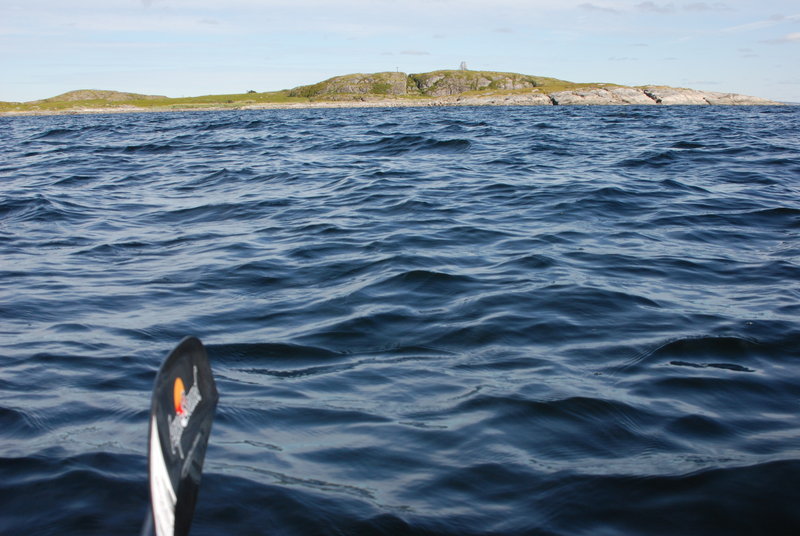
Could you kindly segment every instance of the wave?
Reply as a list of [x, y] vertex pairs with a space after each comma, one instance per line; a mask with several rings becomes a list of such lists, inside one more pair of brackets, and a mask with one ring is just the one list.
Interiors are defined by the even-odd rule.
[[337, 143], [331, 147], [318, 145], [310, 147], [309, 151], [331, 150], [352, 152], [351, 154], [381, 156], [395, 156], [407, 153], [458, 153], [470, 151], [471, 141], [464, 139], [438, 139], [424, 136], [406, 135], [385, 136], [377, 140], [362, 143], [351, 141]]

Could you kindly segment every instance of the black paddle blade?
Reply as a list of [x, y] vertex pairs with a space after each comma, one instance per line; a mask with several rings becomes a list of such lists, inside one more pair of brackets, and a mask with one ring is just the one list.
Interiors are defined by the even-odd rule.
[[188, 534], [195, 507], [206, 449], [218, 398], [218, 394], [205, 349], [198, 338], [187, 337], [167, 356], [156, 377], [151, 408], [148, 456], [151, 506], [156, 536], [184, 536]]

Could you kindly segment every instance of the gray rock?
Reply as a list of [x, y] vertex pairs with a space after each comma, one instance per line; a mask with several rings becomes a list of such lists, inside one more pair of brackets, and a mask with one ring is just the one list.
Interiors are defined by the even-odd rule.
[[688, 89], [650, 86], [644, 90], [649, 96], [656, 100], [659, 104], [674, 105], [702, 105], [706, 104], [717, 105], [773, 105], [780, 104], [773, 101], [756, 97], [730, 93], [710, 92]]
[[554, 104], [561, 105], [650, 105], [654, 104], [671, 105], [772, 105], [779, 104], [765, 99], [742, 95], [727, 93], [706, 92], [697, 90], [655, 86], [649, 86], [643, 89], [626, 87], [594, 88], [557, 92], [550, 95]]
[[527, 94], [519, 94], [509, 95], [503, 98], [501, 104], [514, 105], [552, 105], [553, 103], [549, 96], [536, 93], [531, 93]]
[[439, 82], [445, 78], [445, 76], [441, 74], [438, 74], [423, 78], [418, 81], [419, 88], [423, 93], [427, 92]]
[[774, 105], [779, 103], [766, 99], [744, 95], [730, 93], [706, 92], [705, 97], [708, 103], [714, 105]]
[[666, 87], [653, 87], [651, 86], [644, 89], [644, 92], [659, 104], [670, 105], [704, 105], [709, 104], [705, 97], [705, 93], [697, 90], [672, 88]]
[[536, 93], [526, 93], [522, 94], [500, 95], [471, 96], [461, 97], [455, 99], [454, 104], [466, 106], [499, 105], [516, 105], [539, 106], [544, 105], [548, 106], [553, 104], [551, 100], [547, 95]]
[[550, 95], [554, 103], [558, 105], [652, 105], [657, 103], [652, 98], [648, 97], [644, 91], [636, 88], [616, 87], [612, 88], [595, 88], [557, 92]]
[[610, 88], [609, 91], [615, 96], [613, 97], [622, 104], [649, 105], [653, 105], [657, 103], [641, 89], [624, 87]]

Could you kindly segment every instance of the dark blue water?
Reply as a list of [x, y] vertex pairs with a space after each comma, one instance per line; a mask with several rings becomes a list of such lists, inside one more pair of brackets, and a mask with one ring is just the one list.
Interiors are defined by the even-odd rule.
[[196, 535], [671, 535], [800, 534], [800, 107], [728, 108], [707, 107], [583, 108], [541, 107], [268, 111], [18, 118], [0, 118], [0, 534], [54, 535], [137, 534], [147, 506], [146, 443], [150, 390], [161, 359], [184, 335], [198, 335], [207, 345], [221, 396], [192, 534]]

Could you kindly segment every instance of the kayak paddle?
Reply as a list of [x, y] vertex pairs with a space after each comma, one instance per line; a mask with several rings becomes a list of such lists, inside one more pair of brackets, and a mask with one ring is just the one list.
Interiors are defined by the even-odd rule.
[[151, 513], [148, 517], [142, 531], [142, 536], [152, 534], [153, 528], [156, 536], [186, 536], [189, 532], [198, 493], [204, 459], [218, 398], [218, 394], [206, 352], [200, 340], [194, 337], [187, 337], [166, 357], [156, 377], [150, 413], [148, 458]]

